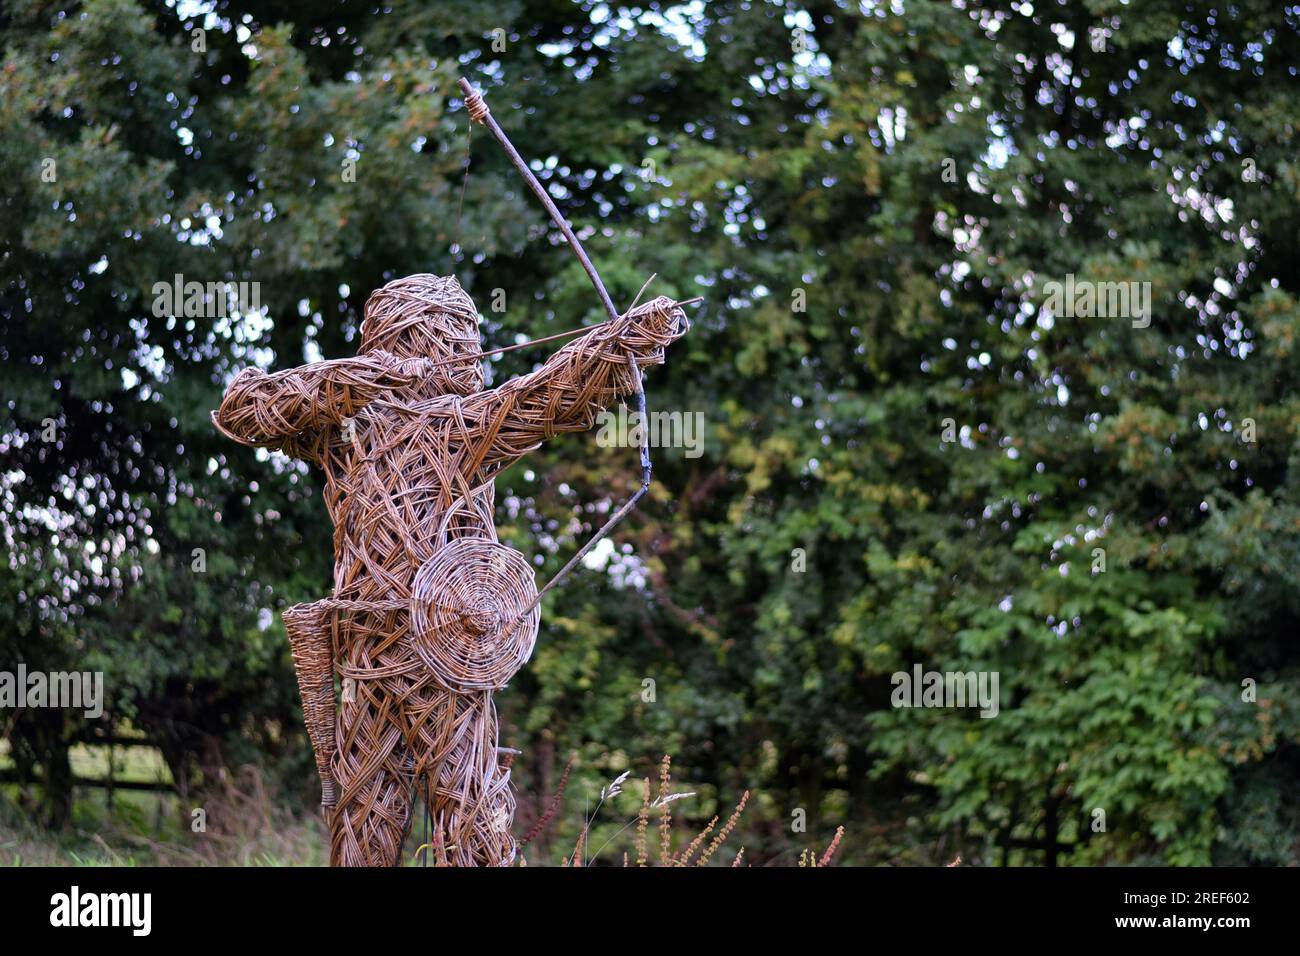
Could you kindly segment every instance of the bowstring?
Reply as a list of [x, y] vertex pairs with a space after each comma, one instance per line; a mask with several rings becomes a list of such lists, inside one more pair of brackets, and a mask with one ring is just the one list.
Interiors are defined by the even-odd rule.
[[[460, 355], [438, 360], [427, 360], [427, 368], [435, 368], [484, 358], [503, 353], [522, 349], [601, 328], [612, 324], [611, 319], [587, 326], [577, 327], [512, 345]], [[691, 305], [703, 300], [697, 296], [689, 299], [674, 301], [674, 307]], [[619, 318], [624, 318], [637, 305], [635, 301], [632, 307]], [[646, 290], [643, 286], [642, 293]]]

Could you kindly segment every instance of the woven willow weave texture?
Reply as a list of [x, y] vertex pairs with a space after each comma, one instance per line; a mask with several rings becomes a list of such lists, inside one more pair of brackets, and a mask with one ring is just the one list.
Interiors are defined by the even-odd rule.
[[[509, 762], [500, 753], [493, 696], [528, 659], [537, 633], [540, 609], [521, 615], [537, 594], [532, 568], [524, 556], [496, 541], [493, 480], [501, 471], [556, 434], [590, 429], [598, 413], [636, 388], [636, 367], [663, 363], [665, 347], [690, 328], [683, 310], [669, 298], [657, 298], [593, 329], [554, 353], [538, 370], [485, 390], [476, 309], [455, 278], [417, 275], [390, 282], [367, 300], [359, 356], [272, 373], [247, 368], [234, 377], [213, 420], [220, 432], [241, 444], [278, 449], [323, 468], [326, 504], [334, 526], [335, 575], [333, 597], [287, 609], [284, 614], [331, 825], [332, 865], [396, 865], [400, 860], [416, 787], [426, 798], [437, 842], [453, 865], [507, 865], [515, 856]], [[335, 707], [335, 678], [344, 692]]]

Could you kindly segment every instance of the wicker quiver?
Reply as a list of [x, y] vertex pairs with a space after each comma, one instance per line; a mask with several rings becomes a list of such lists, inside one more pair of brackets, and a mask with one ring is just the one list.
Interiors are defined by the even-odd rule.
[[335, 734], [336, 712], [333, 667], [333, 652], [330, 628], [331, 615], [326, 600], [309, 604], [299, 604], [285, 610], [282, 615], [288, 636], [303, 708], [306, 727], [312, 744], [322, 788], [321, 806], [332, 807], [336, 801], [336, 791], [330, 768], [331, 759], [336, 749]]

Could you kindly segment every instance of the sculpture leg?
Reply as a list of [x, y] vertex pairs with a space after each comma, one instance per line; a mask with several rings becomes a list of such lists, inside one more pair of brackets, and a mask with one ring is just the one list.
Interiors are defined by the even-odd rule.
[[415, 775], [428, 802], [435, 838], [441, 840], [448, 862], [457, 866], [507, 866], [514, 860], [515, 846], [511, 831], [515, 807], [508, 769], [502, 768], [498, 755], [498, 734], [496, 713], [490, 692], [455, 693], [438, 686], [430, 677], [412, 687], [404, 702], [408, 743], [415, 756]]
[[409, 826], [413, 761], [400, 729], [390, 693], [358, 688], [355, 701], [341, 704], [337, 749], [331, 769], [339, 790], [339, 800], [331, 818], [331, 866], [397, 866], [401, 861], [402, 846]]
[[410, 680], [409, 673], [418, 666], [400, 642], [405, 629], [399, 615], [359, 612], [342, 618], [338, 632], [338, 672], [344, 682], [336, 736], [337, 748], [332, 761], [332, 774], [340, 794], [331, 821], [331, 866], [397, 866], [401, 861], [402, 848], [410, 823], [414, 760], [403, 731], [402, 698]]

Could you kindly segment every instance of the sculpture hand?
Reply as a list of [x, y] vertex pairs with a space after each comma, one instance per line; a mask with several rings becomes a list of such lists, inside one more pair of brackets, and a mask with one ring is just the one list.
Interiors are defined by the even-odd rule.
[[675, 300], [665, 296], [661, 296], [629, 311], [623, 318], [628, 330], [650, 339], [661, 345], [666, 345], [684, 336], [691, 326], [685, 312]]
[[379, 359], [387, 371], [390, 378], [402, 381], [394, 383], [398, 387], [405, 387], [428, 376], [434, 367], [433, 361], [427, 357], [419, 356], [401, 358], [382, 349], [369, 353], [371, 358]]
[[416, 379], [422, 379], [430, 375], [435, 366], [433, 360], [425, 357], [414, 357], [396, 360], [395, 370], [400, 374]]

